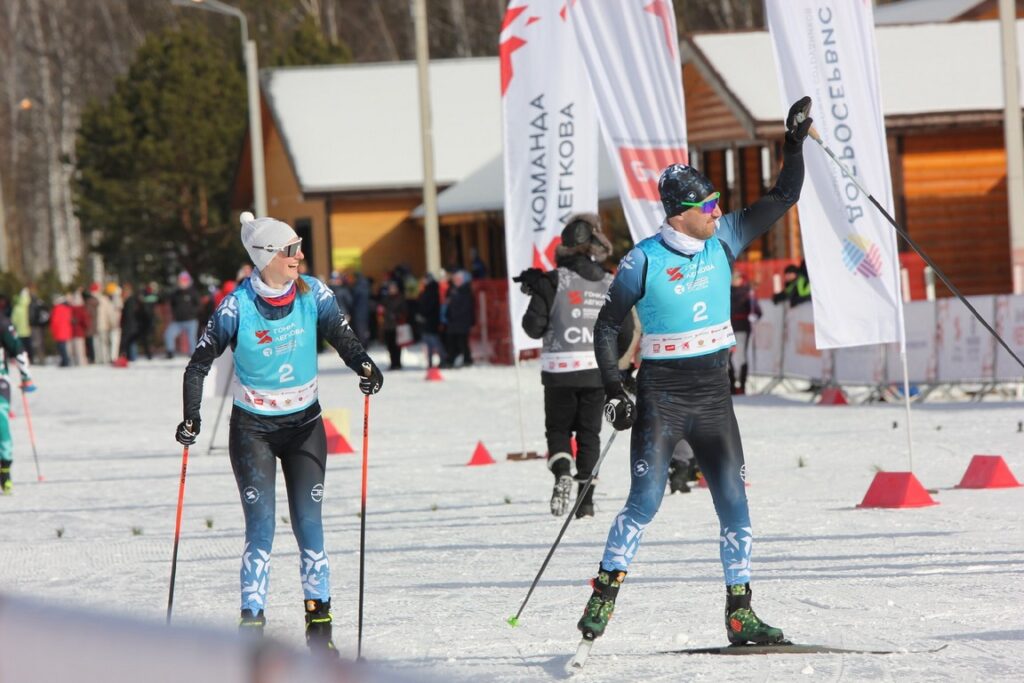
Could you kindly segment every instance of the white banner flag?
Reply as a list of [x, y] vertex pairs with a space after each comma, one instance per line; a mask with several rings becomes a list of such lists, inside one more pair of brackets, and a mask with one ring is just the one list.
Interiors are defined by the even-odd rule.
[[573, 25], [595, 95], [602, 132], [617, 178], [620, 197], [633, 239], [637, 241], [656, 233], [664, 218], [657, 185], [662, 169], [674, 163], [686, 163], [688, 159], [683, 91], [675, 18], [671, 0], [568, 1]]
[[549, 270], [555, 267], [555, 252], [565, 220], [573, 213], [597, 211], [598, 136], [593, 99], [562, 0], [510, 0], [502, 26], [499, 47], [504, 125], [505, 217], [506, 250], [509, 279], [509, 307], [514, 351], [541, 347], [541, 341], [528, 337], [520, 325], [529, 300], [510, 279], [526, 268], [534, 267]]
[[[766, 0], [767, 14], [785, 108], [806, 94], [812, 98], [814, 124], [825, 142], [885, 209], [892, 213], [892, 186], [879, 86], [872, 3], [868, 0]], [[816, 344], [819, 349], [892, 342], [902, 340], [902, 307], [896, 234], [884, 217], [824, 153], [808, 139], [804, 153], [808, 176], [798, 204], [803, 246], [811, 281]]]

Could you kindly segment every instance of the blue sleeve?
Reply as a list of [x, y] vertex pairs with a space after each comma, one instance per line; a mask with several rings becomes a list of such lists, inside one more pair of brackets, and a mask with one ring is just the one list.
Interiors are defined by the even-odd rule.
[[605, 298], [605, 303], [600, 312], [594, 328], [594, 342], [595, 354], [602, 377], [602, 382], [606, 387], [621, 383], [618, 366], [619, 352], [619, 334], [625, 319], [630, 315], [630, 311], [643, 296], [647, 265], [646, 255], [640, 248], [633, 248], [622, 260]]

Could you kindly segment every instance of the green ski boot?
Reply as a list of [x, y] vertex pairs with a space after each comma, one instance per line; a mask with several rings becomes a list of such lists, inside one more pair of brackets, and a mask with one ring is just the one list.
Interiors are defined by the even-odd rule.
[[263, 637], [266, 620], [263, 610], [259, 610], [255, 615], [252, 610], [248, 609], [241, 610], [239, 625], [239, 634], [246, 638], [250, 637], [258, 639]]
[[0, 494], [6, 495], [11, 493], [13, 489], [13, 484], [10, 475], [10, 464], [0, 466]]
[[625, 571], [616, 570], [607, 571], [599, 567], [598, 575], [592, 581], [593, 592], [577, 625], [585, 640], [594, 640], [603, 634], [614, 611], [615, 601], [620, 587], [626, 575]]
[[785, 642], [785, 638], [782, 630], [768, 625], [757, 616], [750, 606], [752, 593], [748, 584], [739, 584], [727, 587], [727, 602], [725, 612], [725, 622], [728, 638], [732, 645], [742, 645], [747, 643], [760, 644], [768, 644]]
[[306, 638], [307, 644], [311, 652], [336, 657], [340, 656], [332, 640], [332, 617], [330, 613], [330, 600], [324, 602], [314, 599], [309, 599], [305, 601]]

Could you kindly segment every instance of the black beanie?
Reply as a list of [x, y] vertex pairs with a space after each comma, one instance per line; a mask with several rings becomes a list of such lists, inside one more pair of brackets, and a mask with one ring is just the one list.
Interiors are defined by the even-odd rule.
[[661, 201], [666, 214], [666, 218], [670, 218], [683, 212], [691, 207], [685, 206], [681, 202], [699, 202], [714, 192], [714, 187], [710, 180], [699, 171], [691, 166], [683, 164], [672, 164], [663, 170], [658, 183]]

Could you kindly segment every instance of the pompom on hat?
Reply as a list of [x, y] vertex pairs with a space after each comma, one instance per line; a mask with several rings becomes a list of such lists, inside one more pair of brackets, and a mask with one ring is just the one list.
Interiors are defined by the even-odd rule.
[[286, 245], [298, 240], [298, 235], [290, 226], [282, 221], [270, 217], [256, 218], [253, 213], [247, 211], [240, 214], [241, 232], [241, 241], [257, 270], [262, 270], [273, 260], [278, 250]]

